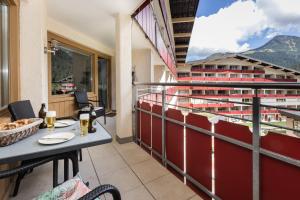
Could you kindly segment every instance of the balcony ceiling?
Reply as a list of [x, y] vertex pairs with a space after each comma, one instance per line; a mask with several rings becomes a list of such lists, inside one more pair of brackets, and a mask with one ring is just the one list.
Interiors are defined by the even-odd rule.
[[116, 0], [112, 1], [102, 0], [90, 0], [86, 1], [80, 0], [47, 0], [47, 13], [48, 17], [53, 19], [74, 29], [96, 40], [101, 41], [105, 45], [111, 48], [114, 48], [115, 42], [115, 17], [114, 17], [117, 13], [132, 14], [135, 10], [144, 0]]
[[171, 0], [170, 3], [171, 13], [172, 17], [174, 34], [175, 48], [177, 64], [184, 63], [186, 58], [189, 43], [194, 23], [194, 18], [195, 18], [199, 2], [199, 0]]

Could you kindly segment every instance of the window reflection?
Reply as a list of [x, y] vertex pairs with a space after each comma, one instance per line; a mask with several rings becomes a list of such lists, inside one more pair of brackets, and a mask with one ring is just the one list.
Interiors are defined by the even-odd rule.
[[52, 95], [65, 94], [70, 94], [77, 90], [83, 90], [88, 92], [92, 92], [92, 55], [84, 52], [78, 49], [72, 48], [67, 47], [60, 44], [57, 51], [56, 51], [55, 55], [51, 55], [52, 73]]

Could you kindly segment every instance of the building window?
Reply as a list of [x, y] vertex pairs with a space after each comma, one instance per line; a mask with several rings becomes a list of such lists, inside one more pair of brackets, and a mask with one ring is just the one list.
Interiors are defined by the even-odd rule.
[[276, 102], [286, 102], [286, 99], [276, 99]]
[[1, 27], [0, 34], [1, 39], [0, 44], [0, 109], [1, 109], [7, 105], [8, 105], [9, 101], [9, 78], [10, 74], [9, 59], [9, 9], [8, 5], [2, 4], [0, 4], [0, 29]]
[[88, 92], [92, 92], [92, 84], [93, 76], [92, 72], [93, 60], [93, 54], [82, 50], [78, 48], [70, 47], [66, 46], [63, 44], [59, 44], [58, 51], [56, 51], [55, 55], [51, 55], [51, 91], [52, 95], [65, 94], [70, 94], [77, 90], [82, 90]]

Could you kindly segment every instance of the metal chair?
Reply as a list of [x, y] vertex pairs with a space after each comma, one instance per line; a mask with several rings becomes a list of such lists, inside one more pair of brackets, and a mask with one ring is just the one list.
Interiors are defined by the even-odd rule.
[[[97, 187], [79, 199], [80, 200], [92, 200], [96, 199], [100, 196], [104, 194], [109, 193], [112, 195], [113, 199], [114, 200], [121, 200], [121, 196], [119, 190], [115, 187], [111, 185], [102, 185]], [[58, 159], [57, 158], [56, 156], [52, 156], [41, 159], [34, 163], [28, 164], [23, 166], [15, 167], [17, 168], [1, 171], [0, 172], [0, 179], [7, 178], [14, 175], [18, 174], [23, 174], [27, 172], [29, 170], [33, 168], [41, 165], [51, 161], [54, 159]]]
[[[53, 172], [56, 172], [58, 169], [58, 160], [60, 159], [64, 159], [65, 161], [65, 168], [68, 163], [67, 162], [69, 158], [68, 157], [56, 158], [54, 157], [52, 160], [48, 158], [44, 158], [31, 160], [22, 161], [20, 167], [20, 168], [24, 167], [28, 170], [21, 170], [17, 173], [18, 175], [15, 185], [13, 193], [13, 196], [16, 196], [18, 192], [20, 185], [21, 182], [25, 175], [32, 172], [34, 168], [41, 165], [47, 163], [41, 161], [45, 160], [49, 162], [53, 161], [53, 166], [56, 166], [53, 168]], [[29, 118], [34, 118], [36, 117], [31, 104], [30, 100], [22, 100], [24, 101], [20, 101], [14, 102], [8, 105], [8, 109], [11, 115], [12, 121]], [[57, 177], [53, 177], [54, 182], [57, 182]]]
[[[97, 100], [92, 100], [88, 99], [88, 97], [87, 92], [83, 91], [75, 91], [74, 94], [75, 99], [77, 106], [79, 109], [78, 116], [83, 113], [89, 113], [91, 109], [94, 109], [96, 114], [96, 117], [104, 116], [104, 124], [106, 124], [106, 120], [105, 107], [104, 103], [101, 99], [101, 101]], [[95, 108], [94, 105], [90, 102], [94, 102], [98, 104], [97, 105]]]
[[8, 105], [8, 109], [11, 115], [13, 121], [20, 120], [18, 119], [34, 118], [36, 117], [34, 112], [30, 101], [28, 100], [22, 100], [24, 101], [19, 101], [12, 103]]

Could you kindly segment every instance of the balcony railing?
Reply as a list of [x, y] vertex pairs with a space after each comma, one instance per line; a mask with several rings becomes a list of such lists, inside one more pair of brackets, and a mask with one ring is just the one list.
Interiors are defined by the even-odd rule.
[[180, 81], [221, 81], [219, 82], [224, 81], [243, 82], [297, 82], [297, 79], [285, 79], [267, 78], [245, 78], [227, 77], [191, 77], [182, 77], [177, 79]]
[[[137, 23], [143, 32], [145, 33], [149, 40], [156, 49], [160, 56], [174, 76], [177, 77], [177, 72], [175, 64], [175, 57], [174, 53], [170, 47], [170, 45], [167, 45], [164, 40], [162, 31], [158, 23], [157, 18], [155, 15], [155, 13], [150, 1], [145, 1], [135, 12], [132, 17]], [[163, 17], [165, 17], [164, 12], [163, 14], [162, 12]], [[167, 26], [167, 28], [167, 34], [169, 30]], [[167, 38], [170, 38], [169, 34]], [[171, 40], [169, 43], [172, 44]], [[162, 3], [164, 2], [159, 2]], [[162, 11], [164, 10], [163, 8]], [[163, 19], [166, 20], [165, 18]]]
[[[173, 89], [177, 87], [208, 87], [245, 88], [253, 90], [256, 95], [262, 89], [300, 89], [299, 83], [206, 83], [146, 83], [135, 85], [136, 95], [136, 118], [135, 141], [156, 158], [182, 181], [193, 189], [205, 199], [218, 199], [230, 200], [234, 199], [253, 200], [261, 199], [266, 200], [299, 199], [300, 163], [300, 141], [299, 136], [300, 130], [274, 123], [263, 121], [261, 117], [265, 110], [283, 109], [298, 110], [294, 108], [288, 108], [262, 104], [259, 96], [252, 97], [252, 103], [235, 102], [218, 99], [206, 99], [218, 103], [231, 103], [251, 106], [252, 118], [241, 118], [195, 108], [191, 108], [177, 105], [173, 100], [178, 96]], [[172, 91], [171, 95], [168, 91]]]

